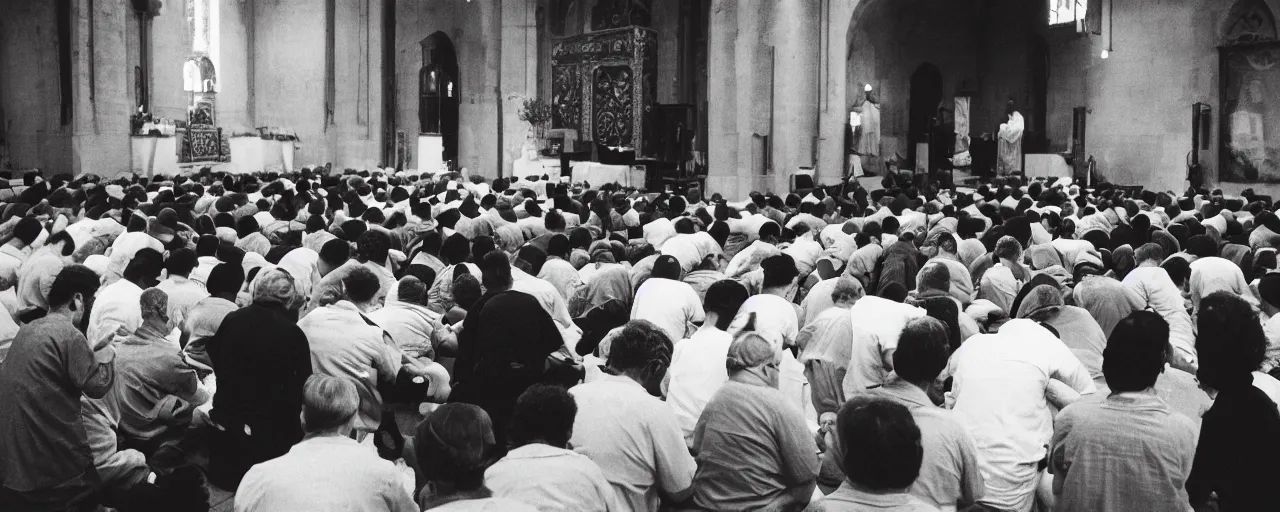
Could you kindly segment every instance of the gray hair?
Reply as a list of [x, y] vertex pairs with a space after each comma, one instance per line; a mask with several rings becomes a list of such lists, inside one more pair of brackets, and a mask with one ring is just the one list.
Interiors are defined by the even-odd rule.
[[303, 390], [303, 417], [304, 429], [309, 433], [315, 433], [335, 430], [347, 424], [359, 410], [360, 399], [354, 383], [346, 378], [329, 376], [321, 374], [312, 374], [305, 383]]
[[291, 309], [300, 303], [301, 296], [296, 281], [288, 272], [278, 268], [272, 268], [257, 277], [252, 296], [254, 303], [265, 305], [276, 305]]
[[141, 314], [145, 318], [161, 311], [167, 311], [169, 299], [167, 293], [157, 288], [148, 288], [141, 293], [139, 301]]

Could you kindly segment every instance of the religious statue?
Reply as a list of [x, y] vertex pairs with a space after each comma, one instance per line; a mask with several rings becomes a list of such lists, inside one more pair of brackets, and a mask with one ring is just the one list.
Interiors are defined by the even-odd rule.
[[420, 70], [420, 92], [419, 111], [420, 133], [440, 133], [440, 115], [438, 74], [434, 67], [425, 63]]
[[540, 161], [540, 156], [536, 147], [532, 141], [526, 141], [522, 148], [522, 156], [513, 162], [513, 171], [512, 176], [518, 179], [525, 178], [529, 176], [541, 176], [546, 172]]
[[1022, 171], [1022, 139], [1025, 127], [1024, 119], [1016, 109], [1011, 99], [1006, 107], [1007, 121], [1000, 125], [998, 133], [998, 147], [997, 174], [1004, 175]]

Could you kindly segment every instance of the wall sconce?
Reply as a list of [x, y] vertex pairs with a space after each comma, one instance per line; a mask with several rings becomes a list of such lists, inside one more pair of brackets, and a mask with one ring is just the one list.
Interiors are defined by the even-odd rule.
[[865, 84], [864, 88], [864, 92], [871, 92], [873, 89], [872, 85], [868, 83], [869, 84]]

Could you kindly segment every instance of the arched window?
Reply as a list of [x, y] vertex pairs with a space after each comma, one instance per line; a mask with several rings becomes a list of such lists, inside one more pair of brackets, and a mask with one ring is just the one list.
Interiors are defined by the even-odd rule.
[[1088, 2], [1085, 0], [1048, 0], [1049, 4], [1049, 24], [1053, 25], [1073, 23], [1084, 20], [1086, 15]]

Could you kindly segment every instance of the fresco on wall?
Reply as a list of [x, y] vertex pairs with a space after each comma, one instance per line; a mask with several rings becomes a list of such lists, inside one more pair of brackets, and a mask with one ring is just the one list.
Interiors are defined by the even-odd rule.
[[1280, 106], [1273, 101], [1280, 93], [1280, 44], [1230, 49], [1224, 55], [1223, 71], [1224, 75], [1223, 105], [1224, 162], [1220, 180], [1232, 182], [1257, 182], [1280, 183]]

